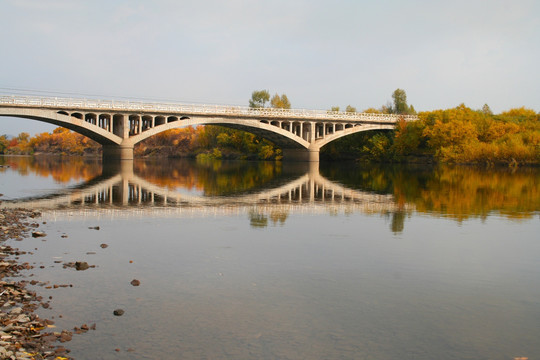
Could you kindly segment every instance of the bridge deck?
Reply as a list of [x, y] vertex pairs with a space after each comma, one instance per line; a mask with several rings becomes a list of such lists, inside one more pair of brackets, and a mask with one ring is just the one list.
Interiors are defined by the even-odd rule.
[[395, 123], [399, 118], [408, 121], [419, 119], [416, 115], [404, 115], [373, 113], [341, 112], [337, 111], [297, 109], [251, 108], [246, 106], [224, 105], [191, 104], [152, 102], [87, 99], [16, 96], [5, 96], [0, 96], [0, 107], [22, 107], [43, 108], [61, 110], [77, 110], [87, 112], [104, 112], [164, 114], [173, 114], [228, 117], [233, 118], [292, 119], [344, 121], [351, 122], [362, 121], [382, 123]]

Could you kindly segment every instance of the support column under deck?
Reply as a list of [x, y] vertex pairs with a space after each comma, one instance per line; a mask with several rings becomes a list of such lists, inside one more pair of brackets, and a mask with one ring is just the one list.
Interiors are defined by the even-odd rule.
[[319, 162], [319, 150], [301, 149], [282, 149], [283, 157], [283, 161], [291, 161], [312, 162]]
[[134, 150], [133, 146], [109, 145], [103, 145], [102, 150], [103, 148], [102, 156], [103, 160], [134, 160]]

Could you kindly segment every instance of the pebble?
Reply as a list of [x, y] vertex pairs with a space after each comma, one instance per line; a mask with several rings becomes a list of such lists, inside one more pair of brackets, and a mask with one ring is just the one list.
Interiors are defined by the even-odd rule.
[[[36, 222], [29, 224], [25, 219], [32, 219], [41, 216], [38, 212], [19, 209], [0, 209], [0, 255], [1, 259], [0, 274], [0, 322], [0, 359], [52, 359], [67, 358], [68, 349], [58, 345], [57, 341], [63, 342], [72, 340], [72, 332], [65, 331], [55, 334], [46, 331], [47, 327], [55, 322], [48, 319], [42, 319], [34, 312], [39, 306], [48, 307], [48, 303], [44, 302], [42, 297], [26, 288], [28, 284], [43, 286], [47, 284], [35, 281], [23, 281], [5, 280], [19, 277], [18, 271], [32, 269], [31, 265], [27, 263], [20, 264], [16, 261], [19, 255], [25, 253], [2, 243], [6, 240], [22, 240], [29, 237], [42, 237], [47, 235], [43, 232], [30, 230], [39, 226]], [[60, 287], [67, 287], [67, 285], [56, 285]]]
[[136, 279], [134, 279], [131, 281], [131, 285], [134, 286], [138, 286], [140, 285], [140, 281]]
[[124, 310], [122, 309], [117, 309], [113, 311], [113, 314], [116, 316], [122, 316], [124, 314]]

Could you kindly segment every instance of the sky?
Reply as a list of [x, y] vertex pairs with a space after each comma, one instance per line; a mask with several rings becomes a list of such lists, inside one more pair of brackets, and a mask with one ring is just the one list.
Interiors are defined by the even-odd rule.
[[[495, 114], [521, 105], [540, 112], [540, 0], [382, 0], [374, 1], [352, 0], [226, 0], [0, 0], [0, 31], [2, 35], [0, 57], [0, 94], [36, 94], [45, 96], [96, 97], [107, 99], [135, 99], [192, 103], [247, 105], [253, 91], [265, 89], [272, 93], [286, 94], [293, 108], [320, 109], [351, 105], [361, 111], [371, 107], [379, 108], [392, 100], [392, 92], [398, 88], [405, 90], [408, 102], [418, 111], [453, 108], [462, 103], [477, 110], [487, 103]], [[23, 131], [33, 134], [54, 129], [51, 125], [24, 119], [0, 118], [0, 133], [15, 135]]]

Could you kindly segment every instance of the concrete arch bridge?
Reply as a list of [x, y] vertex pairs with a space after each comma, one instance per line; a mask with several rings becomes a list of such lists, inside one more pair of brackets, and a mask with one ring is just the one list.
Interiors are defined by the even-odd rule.
[[149, 137], [171, 129], [199, 125], [218, 125], [246, 131], [270, 140], [282, 149], [284, 160], [307, 161], [318, 161], [320, 149], [333, 140], [359, 132], [372, 130], [393, 129], [400, 119], [407, 121], [417, 120], [417, 116], [409, 115], [335, 112], [319, 110], [255, 108], [221, 105], [195, 105], [106, 100], [17, 96], [5, 96], [0, 96], [0, 116], [15, 117], [32, 119], [64, 127], [93, 139], [103, 146], [103, 157], [107, 159], [133, 159], [133, 149], [135, 144]]

